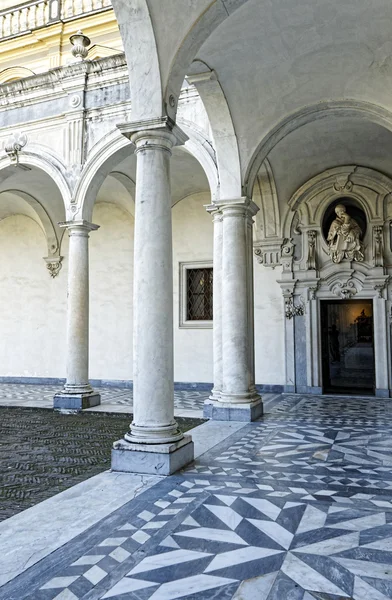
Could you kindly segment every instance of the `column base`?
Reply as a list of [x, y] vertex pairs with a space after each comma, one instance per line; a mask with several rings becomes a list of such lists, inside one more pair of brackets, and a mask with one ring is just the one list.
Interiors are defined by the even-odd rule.
[[64, 391], [54, 395], [53, 408], [56, 410], [68, 410], [78, 412], [88, 408], [100, 405], [101, 401], [100, 394], [94, 391], [89, 393], [71, 394]]
[[185, 435], [180, 441], [166, 444], [135, 444], [127, 442], [123, 439], [113, 443], [111, 466], [112, 471], [146, 474], [163, 475], [171, 475], [194, 460], [194, 444], [190, 435]]
[[263, 415], [263, 403], [261, 398], [249, 403], [232, 403], [210, 400], [212, 399], [207, 399], [204, 404], [203, 414], [204, 418], [220, 421], [227, 421], [250, 422], [256, 420]]

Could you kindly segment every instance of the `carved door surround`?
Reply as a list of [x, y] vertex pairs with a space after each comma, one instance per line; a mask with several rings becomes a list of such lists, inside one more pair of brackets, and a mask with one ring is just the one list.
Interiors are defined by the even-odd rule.
[[[392, 208], [392, 180], [377, 171], [363, 167], [350, 165], [330, 169], [312, 178], [297, 190], [288, 203], [288, 209], [282, 220], [282, 250], [281, 255], [282, 275], [279, 281], [285, 305], [285, 326], [286, 392], [323, 393], [322, 374], [320, 300], [373, 299], [376, 375], [376, 395], [382, 397], [392, 396], [391, 366], [392, 268], [391, 234]], [[343, 197], [363, 211], [366, 217], [366, 232], [363, 239], [364, 253], [363, 263], [345, 259], [336, 265], [330, 258], [328, 244], [322, 228], [324, 216], [329, 206]], [[293, 239], [301, 246], [297, 253], [293, 247]], [[287, 251], [287, 243], [291, 251]]]

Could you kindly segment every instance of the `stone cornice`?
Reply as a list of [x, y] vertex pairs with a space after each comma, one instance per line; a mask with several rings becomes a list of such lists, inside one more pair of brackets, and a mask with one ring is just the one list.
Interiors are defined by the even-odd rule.
[[124, 52], [92, 61], [89, 60], [73, 63], [69, 65], [55, 68], [47, 72], [41, 74], [35, 75], [0, 85], [0, 103], [3, 98], [20, 97], [22, 93], [31, 91], [38, 88], [49, 87], [62, 86], [67, 79], [88, 78], [97, 74], [101, 74], [114, 69], [127, 69], [127, 65]]

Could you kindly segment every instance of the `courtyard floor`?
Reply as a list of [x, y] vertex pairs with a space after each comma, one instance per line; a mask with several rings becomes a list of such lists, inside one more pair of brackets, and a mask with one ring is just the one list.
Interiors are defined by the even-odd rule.
[[388, 400], [330, 397], [266, 396], [266, 413], [262, 420], [251, 424], [207, 422], [193, 430], [196, 460], [180, 473], [167, 478], [109, 473], [102, 473], [0, 523], [0, 600], [94, 600], [110, 598], [116, 600], [210, 600], [215, 599], [256, 600], [392, 600], [392, 402]]

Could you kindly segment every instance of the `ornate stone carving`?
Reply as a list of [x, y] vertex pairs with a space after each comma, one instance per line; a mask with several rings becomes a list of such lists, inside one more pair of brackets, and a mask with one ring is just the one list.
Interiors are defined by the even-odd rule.
[[264, 265], [266, 267], [270, 267], [274, 269], [277, 266], [281, 264], [281, 253], [282, 239], [276, 238], [270, 240], [266, 239], [267, 240], [256, 241], [254, 244], [254, 253], [257, 258], [257, 262]]
[[347, 174], [348, 173], [343, 173], [345, 174], [337, 175], [335, 181], [334, 186], [333, 186], [335, 191], [340, 193], [345, 192], [349, 192], [351, 191], [353, 187], [353, 183], [351, 182], [350, 177], [351, 173]]
[[57, 276], [60, 271], [62, 267], [62, 263], [63, 257], [61, 256], [58, 256], [54, 257], [46, 257], [45, 259], [47, 268], [51, 277], [54, 278]]
[[386, 288], [389, 283], [391, 278], [390, 277], [386, 277], [385, 280], [378, 283], [374, 284], [374, 289], [377, 293], [377, 297], [382, 299], [383, 297], [383, 292]]
[[340, 263], [343, 259], [354, 260], [360, 262], [364, 261], [364, 247], [360, 238], [362, 234], [362, 230], [356, 221], [347, 214], [346, 208], [343, 204], [338, 204], [335, 209], [337, 216], [330, 227], [327, 239], [329, 246], [329, 255], [334, 263]]
[[380, 224], [373, 227], [374, 252], [374, 267], [383, 267], [384, 263], [383, 240], [383, 228]]
[[82, 61], [86, 59], [88, 55], [88, 47], [91, 43], [90, 39], [80, 30], [69, 38], [73, 47], [71, 53], [78, 61]]
[[263, 264], [263, 256], [261, 248], [255, 248], [254, 250], [254, 254], [255, 254], [257, 258], [257, 262], [261, 264]]
[[339, 282], [334, 286], [333, 291], [334, 295], [343, 299], [350, 299], [357, 294], [357, 289], [353, 282], [349, 279], [345, 282]]
[[15, 133], [8, 139], [4, 146], [4, 150], [11, 160], [12, 164], [19, 165], [19, 154], [22, 149], [26, 146], [28, 140], [26, 134], [19, 133]]
[[294, 255], [294, 251], [295, 245], [292, 238], [284, 238], [281, 248], [281, 256], [282, 262], [283, 272], [292, 272], [292, 266]]
[[317, 270], [316, 257], [316, 240], [317, 232], [314, 230], [307, 230], [308, 244], [308, 256], [306, 265], [308, 270]]
[[315, 285], [308, 288], [309, 294], [309, 300], [315, 300], [316, 298], [316, 294], [320, 286], [320, 281], [318, 281]]
[[296, 316], [303, 316], [305, 312], [305, 306], [301, 298], [301, 304], [295, 307], [293, 294], [290, 291], [288, 295], [286, 290], [285, 299], [285, 315], [287, 319], [291, 319]]

